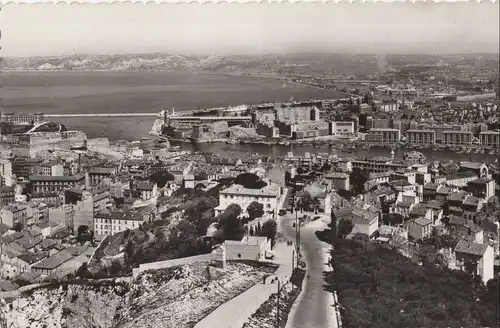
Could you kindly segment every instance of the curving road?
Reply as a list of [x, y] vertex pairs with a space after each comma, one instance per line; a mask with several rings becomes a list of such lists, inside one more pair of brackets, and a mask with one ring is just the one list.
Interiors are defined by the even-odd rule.
[[[304, 289], [292, 308], [287, 324], [286, 328], [324, 328], [337, 327], [337, 323], [335, 319], [335, 312], [333, 307], [334, 299], [332, 294], [324, 290], [324, 284], [323, 271], [328, 270], [327, 261], [330, 248], [328, 244], [322, 242], [315, 236], [315, 231], [325, 229], [327, 222], [325, 217], [324, 221], [319, 220], [302, 227], [300, 237], [302, 250], [307, 266], [307, 275]], [[282, 218], [281, 228], [284, 235], [287, 239], [295, 241], [295, 229], [293, 225], [295, 218], [293, 214], [288, 214]]]

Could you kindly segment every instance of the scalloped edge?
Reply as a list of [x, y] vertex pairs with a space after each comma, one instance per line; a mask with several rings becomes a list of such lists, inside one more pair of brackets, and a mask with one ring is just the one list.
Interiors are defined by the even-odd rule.
[[120, 3], [143, 4], [225, 4], [230, 4], [234, 3], [238, 4], [271, 3], [288, 3], [292, 4], [297, 3], [369, 3], [412, 3], [423, 2], [446, 3], [461, 3], [465, 2], [478, 3], [487, 2], [496, 3], [498, 0], [65, 0], [0, 0], [0, 9], [6, 5], [17, 4], [71, 4], [111, 4]]

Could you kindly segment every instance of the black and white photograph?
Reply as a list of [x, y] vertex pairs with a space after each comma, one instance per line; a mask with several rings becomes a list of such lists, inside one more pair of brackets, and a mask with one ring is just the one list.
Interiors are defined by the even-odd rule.
[[3, 4], [0, 17], [0, 328], [500, 328], [500, 213], [499, 2], [402, 2], [276, 3], [75, 3]]

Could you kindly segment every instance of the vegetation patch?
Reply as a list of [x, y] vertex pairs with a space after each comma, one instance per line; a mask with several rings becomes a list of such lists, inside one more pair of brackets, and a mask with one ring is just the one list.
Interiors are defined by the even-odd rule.
[[373, 243], [362, 238], [355, 238], [351, 240], [339, 239], [335, 244], [335, 250], [332, 254], [333, 272], [325, 273], [327, 288], [330, 292], [337, 291], [344, 326], [349, 328], [424, 327], [498, 327], [496, 309], [498, 302], [498, 281], [490, 280], [485, 287], [479, 277], [473, 277], [467, 273], [449, 269], [430, 263], [419, 265], [392, 249]]

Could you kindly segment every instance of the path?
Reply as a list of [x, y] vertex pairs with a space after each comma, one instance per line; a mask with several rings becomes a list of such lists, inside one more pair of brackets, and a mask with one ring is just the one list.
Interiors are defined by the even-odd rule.
[[[330, 245], [319, 240], [315, 235], [315, 231], [324, 229], [328, 222], [328, 218], [321, 218], [321, 220], [315, 221], [301, 228], [300, 237], [301, 247], [307, 266], [307, 275], [303, 290], [294, 304], [290, 313], [286, 328], [337, 328], [337, 324], [335, 311], [333, 307], [334, 302], [334, 298], [332, 294], [324, 290], [324, 283], [323, 271], [330, 270], [327, 264], [330, 249]], [[282, 218], [281, 226], [283, 230], [285, 237], [291, 240], [295, 240], [295, 228], [292, 226], [295, 221], [295, 214], [288, 214]]]
[[[246, 291], [220, 306], [195, 325], [195, 328], [241, 328], [247, 319], [266, 301], [267, 301], [272, 294], [277, 292], [277, 284], [264, 284], [260, 282], [255, 285]], [[292, 272], [291, 263], [293, 247], [287, 246], [283, 243], [278, 243], [273, 251], [277, 257], [273, 262], [280, 264], [280, 266], [275, 273], [282, 282], [289, 279]]]

